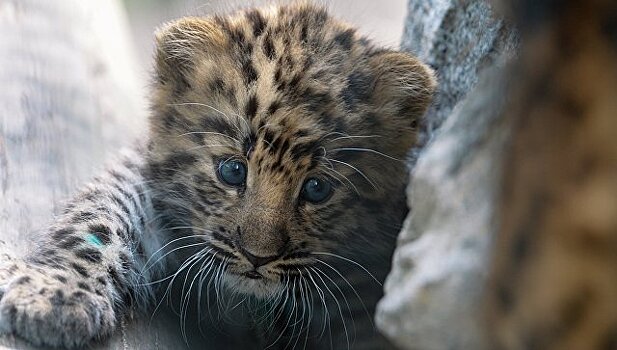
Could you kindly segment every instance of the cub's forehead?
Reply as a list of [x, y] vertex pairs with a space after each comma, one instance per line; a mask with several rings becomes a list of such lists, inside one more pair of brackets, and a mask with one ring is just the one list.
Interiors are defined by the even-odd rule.
[[378, 52], [368, 41], [357, 34], [353, 28], [329, 16], [324, 8], [307, 4], [248, 10], [229, 16], [217, 16], [207, 22], [213, 25], [195, 28], [195, 32], [208, 31], [207, 44], [192, 47], [191, 63], [192, 73], [188, 84], [197, 92], [243, 104], [243, 112], [250, 116], [261, 107], [276, 110], [281, 103], [294, 104], [305, 104], [312, 109], [335, 102], [348, 103], [363, 99], [362, 91], [368, 91], [373, 81], [373, 73], [366, 60]]
[[[202, 127], [234, 137], [243, 137], [249, 149], [267, 148], [271, 151], [281, 147], [290, 149], [294, 159], [308, 151], [315, 152], [329, 135], [345, 135], [353, 132], [353, 126], [362, 129], [377, 123], [377, 117], [368, 110], [372, 80], [371, 71], [365, 65], [365, 59], [373, 50], [369, 42], [358, 37], [353, 29], [330, 18], [324, 8], [301, 4], [294, 6], [249, 10], [230, 16], [214, 18], [215, 27], [225, 38], [225, 50], [200, 50], [201, 54], [194, 56], [194, 69], [188, 90], [179, 98], [183, 100], [204, 101], [211, 110], [207, 115], [195, 115]], [[246, 135], [237, 135], [241, 130]]]

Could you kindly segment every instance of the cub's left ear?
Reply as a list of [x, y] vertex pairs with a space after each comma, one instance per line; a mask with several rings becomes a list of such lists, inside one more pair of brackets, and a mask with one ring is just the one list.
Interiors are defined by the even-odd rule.
[[167, 23], [155, 32], [156, 45], [155, 72], [157, 79], [160, 83], [171, 86], [178, 85], [187, 85], [193, 71], [195, 63], [205, 56], [213, 57], [226, 49], [227, 39], [220, 28], [211, 18], [187, 17]]
[[374, 103], [382, 109], [385, 114], [389, 114], [397, 118], [406, 118], [409, 126], [413, 126], [419, 118], [423, 115], [430, 104], [437, 84], [433, 70], [412, 55], [402, 52], [386, 51], [371, 57], [369, 62], [375, 75], [375, 83], [373, 93]]

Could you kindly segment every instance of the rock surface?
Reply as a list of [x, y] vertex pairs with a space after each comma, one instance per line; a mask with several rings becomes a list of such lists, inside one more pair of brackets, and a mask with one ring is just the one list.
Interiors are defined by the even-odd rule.
[[509, 130], [505, 120], [500, 119], [506, 87], [500, 70], [515, 52], [516, 36], [501, 20], [493, 17], [490, 7], [483, 1], [410, 1], [408, 22], [403, 47], [416, 53], [436, 69], [441, 86], [438, 98], [428, 113], [425, 135], [430, 141], [417, 160], [408, 191], [408, 201], [411, 211], [399, 238], [392, 271], [385, 284], [385, 296], [379, 303], [376, 318], [377, 326], [401, 348], [429, 350], [454, 349], [486, 349], [479, 304], [488, 273], [489, 247], [495, 228], [493, 213], [499, 178], [500, 160]]
[[479, 73], [485, 68], [493, 66], [503, 52], [513, 55], [517, 46], [517, 36], [504, 20], [496, 16], [488, 1], [478, 0], [409, 0], [407, 18], [402, 43], [402, 49], [413, 53], [436, 70], [439, 82], [439, 86], [435, 101], [426, 115], [426, 121], [421, 140], [427, 143], [434, 133], [448, 117], [456, 105], [471, 91], [478, 80]]

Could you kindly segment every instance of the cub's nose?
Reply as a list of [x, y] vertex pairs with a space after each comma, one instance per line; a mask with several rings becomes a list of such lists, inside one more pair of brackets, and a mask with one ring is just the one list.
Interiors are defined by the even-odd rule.
[[280, 254], [276, 255], [268, 256], [264, 257], [260, 256], [257, 256], [251, 253], [244, 249], [242, 249], [242, 253], [252, 265], [256, 268], [264, 265], [277, 259], [281, 256]]

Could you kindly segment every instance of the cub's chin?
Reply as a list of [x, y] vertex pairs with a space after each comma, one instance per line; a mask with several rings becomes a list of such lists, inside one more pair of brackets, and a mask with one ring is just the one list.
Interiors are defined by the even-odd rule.
[[230, 272], [226, 272], [223, 278], [223, 282], [226, 288], [235, 293], [238, 293], [251, 295], [261, 299], [270, 299], [278, 296], [283, 293], [283, 285], [277, 280], [263, 276], [259, 277], [253, 276], [249, 274], [238, 274]]

